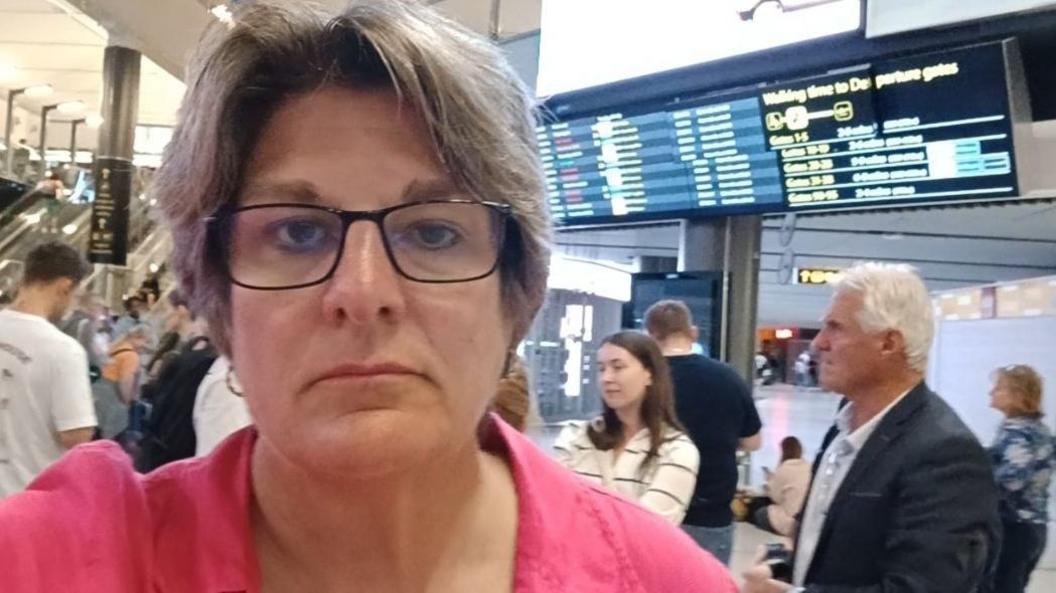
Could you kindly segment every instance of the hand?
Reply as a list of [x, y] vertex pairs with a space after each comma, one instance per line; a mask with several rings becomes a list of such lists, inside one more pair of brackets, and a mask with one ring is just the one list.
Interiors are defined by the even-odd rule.
[[745, 580], [741, 593], [782, 593], [791, 589], [793, 585], [773, 579], [770, 568], [764, 564], [758, 564], [742, 573]]

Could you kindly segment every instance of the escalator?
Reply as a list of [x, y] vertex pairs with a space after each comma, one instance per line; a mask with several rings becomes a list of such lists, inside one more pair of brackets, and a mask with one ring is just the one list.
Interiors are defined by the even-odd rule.
[[[21, 274], [21, 263], [31, 249], [42, 243], [55, 240], [67, 242], [83, 252], [87, 252], [91, 222], [91, 204], [79, 202], [80, 193], [76, 194], [77, 202], [62, 201], [58, 208], [49, 204], [45, 195], [40, 192], [25, 192], [19, 198], [10, 201], [7, 208], [0, 210], [0, 291], [10, 291], [17, 282]], [[148, 201], [142, 191], [135, 191], [131, 200], [128, 226], [130, 263], [133, 255], [144, 241], [155, 235], [155, 224]]]
[[20, 199], [29, 192], [29, 186], [23, 183], [10, 179], [0, 177], [0, 217], [12, 206]]

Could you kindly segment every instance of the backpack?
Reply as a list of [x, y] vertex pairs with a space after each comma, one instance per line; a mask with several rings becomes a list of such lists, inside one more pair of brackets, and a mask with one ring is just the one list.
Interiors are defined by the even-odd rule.
[[176, 460], [193, 457], [196, 449], [196, 437], [193, 424], [193, 410], [199, 386], [218, 356], [212, 347], [200, 350], [191, 350], [182, 353], [169, 363], [164, 377], [160, 377], [154, 400], [154, 407], [145, 428], [135, 462], [136, 470], [145, 473]]

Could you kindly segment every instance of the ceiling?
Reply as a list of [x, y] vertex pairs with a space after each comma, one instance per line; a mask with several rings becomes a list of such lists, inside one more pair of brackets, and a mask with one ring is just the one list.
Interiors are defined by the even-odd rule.
[[[60, 0], [0, 0], [0, 16], [5, 24], [0, 29], [0, 73], [0, 88], [8, 89], [46, 83], [53, 85], [54, 95], [38, 99], [22, 96], [16, 99], [16, 132], [35, 145], [39, 131], [39, 113], [43, 105], [79, 100], [85, 104], [85, 114], [99, 113], [103, 80], [103, 57], [108, 37], [106, 30], [69, 4]], [[173, 124], [184, 86], [181, 82], [150, 59], [143, 58], [141, 68], [140, 95], [138, 121], [145, 124]], [[49, 146], [65, 146], [68, 142], [69, 126], [50, 126]], [[81, 134], [80, 148], [94, 147], [96, 134]], [[82, 117], [53, 113], [49, 121], [61, 121]]]
[[[213, 19], [207, 8], [220, 2], [213, 0], [0, 0], [0, 17], [5, 21], [0, 33], [0, 68], [13, 67], [6, 79], [0, 76], [0, 88], [14, 88], [42, 83], [52, 83], [56, 93], [43, 99], [20, 97], [17, 101], [15, 139], [23, 137], [35, 145], [39, 127], [39, 112], [43, 105], [78, 100], [85, 102], [86, 113], [98, 112], [101, 102], [103, 53], [108, 41], [140, 50], [143, 54], [138, 122], [142, 124], [172, 125], [185, 88], [180, 79], [186, 59], [204, 29]], [[515, 36], [538, 28], [541, 0], [503, 0], [500, 4], [500, 37]], [[443, 0], [430, 3], [443, 13], [482, 33], [488, 33], [492, 4], [491, 0]], [[49, 146], [64, 147], [68, 142], [69, 126], [49, 126]], [[81, 133], [79, 143], [82, 149], [94, 148], [96, 133]], [[81, 116], [52, 114], [51, 121], [71, 120]], [[321, 0], [339, 7], [346, 0]]]
[[[1056, 204], [1048, 201], [1018, 204], [885, 212], [798, 216], [790, 248], [795, 254], [796, 268], [843, 268], [863, 259], [910, 263], [921, 271], [930, 290], [942, 290], [1056, 274]], [[759, 322], [763, 325], [816, 326], [831, 293], [826, 286], [783, 285], [778, 282], [779, 261], [785, 249], [779, 242], [781, 218], [765, 218], [761, 244]], [[575, 257], [612, 261], [633, 269], [635, 255], [678, 257], [679, 227], [674, 223], [606, 230], [559, 231], [556, 236], [557, 250]]]
[[[503, 38], [517, 36], [540, 28], [541, 0], [499, 0], [499, 37]], [[433, 0], [428, 2], [444, 14], [479, 32], [487, 34], [489, 30], [492, 0]]]

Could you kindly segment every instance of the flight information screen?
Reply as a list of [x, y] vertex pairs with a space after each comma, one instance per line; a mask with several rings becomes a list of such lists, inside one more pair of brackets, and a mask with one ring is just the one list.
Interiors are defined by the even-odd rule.
[[756, 91], [673, 100], [663, 105], [616, 111], [538, 126], [537, 137], [546, 174], [551, 211], [558, 224], [574, 225], [665, 218], [837, 208], [1014, 196], [1018, 193], [1013, 151], [1004, 45], [994, 44], [877, 63], [833, 74], [768, 86]]
[[947, 200], [1007, 197], [1018, 195], [1005, 69], [1004, 53], [1000, 45], [994, 45], [875, 64], [868, 73], [809, 80], [763, 93], [768, 142], [779, 153], [787, 203], [790, 209], [829, 208], [883, 203], [930, 202]]
[[766, 146], [767, 138], [759, 124], [761, 115], [758, 100], [754, 97], [634, 115], [615, 113], [538, 127], [537, 135], [546, 172], [552, 214], [559, 221], [588, 218], [633, 216], [637, 214], [694, 210], [720, 209], [724, 206], [766, 203], [780, 208], [783, 198], [777, 154]]

